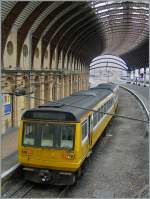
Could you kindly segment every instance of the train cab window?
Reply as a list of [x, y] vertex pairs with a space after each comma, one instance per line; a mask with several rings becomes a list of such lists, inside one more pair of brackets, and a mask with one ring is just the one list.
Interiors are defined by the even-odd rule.
[[35, 136], [36, 126], [35, 125], [25, 124], [24, 124], [23, 139], [23, 145], [26, 145], [31, 146], [35, 145]]
[[66, 130], [66, 127], [65, 126], [61, 128], [61, 138], [60, 147], [63, 148], [67, 148], [72, 149], [73, 147], [74, 133], [74, 129], [73, 128], [68, 126]]
[[75, 125], [71, 125], [69, 124], [65, 125], [61, 124], [53, 124], [39, 123], [41, 124], [35, 123], [26, 123], [24, 124], [23, 137], [23, 145], [28, 146], [46, 147], [64, 149], [64, 148], [69, 149], [73, 149], [74, 145], [75, 127]]
[[43, 125], [41, 129], [41, 146], [50, 147], [54, 146], [53, 145], [53, 132], [49, 125]]
[[82, 125], [82, 142], [85, 138], [86, 139], [88, 133], [88, 129], [86, 128], [88, 128], [87, 121], [87, 120], [83, 122]]

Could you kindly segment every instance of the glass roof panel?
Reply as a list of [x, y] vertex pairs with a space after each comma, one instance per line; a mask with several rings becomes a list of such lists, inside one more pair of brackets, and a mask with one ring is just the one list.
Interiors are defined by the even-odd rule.
[[95, 4], [94, 7], [98, 7], [106, 5], [106, 2], [102, 2], [102, 3]]

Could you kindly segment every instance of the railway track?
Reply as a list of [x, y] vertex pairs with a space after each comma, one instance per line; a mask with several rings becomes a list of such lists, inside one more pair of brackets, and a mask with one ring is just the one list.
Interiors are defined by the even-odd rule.
[[[39, 184], [35, 184], [34, 182], [34, 184], [28, 181], [23, 181], [14, 188], [9, 190], [1, 196], [4, 198], [25, 198], [26, 196], [28, 197], [30, 196], [31, 198], [33, 193], [34, 195], [34, 187], [36, 190], [36, 186], [37, 186], [38, 188]], [[49, 197], [51, 198], [55, 197], [56, 198], [63, 198], [68, 190], [69, 190], [70, 186], [55, 187], [57, 186], [52, 187], [50, 186], [51, 191], [50, 192]], [[36, 191], [35, 189], [35, 193]], [[31, 195], [30, 193], [31, 191]]]
[[13, 189], [12, 189], [5, 193], [3, 195], [4, 198], [24, 198], [27, 194], [28, 193], [35, 187], [35, 184], [25, 181], [24, 181], [19, 184], [21, 185], [17, 184], [19, 185]]
[[63, 198], [67, 192], [69, 190], [70, 186], [65, 186], [59, 193], [57, 196], [57, 198]]

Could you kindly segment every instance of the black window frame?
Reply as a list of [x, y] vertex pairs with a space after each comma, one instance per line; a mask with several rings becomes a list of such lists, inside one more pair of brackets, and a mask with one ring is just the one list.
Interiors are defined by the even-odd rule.
[[72, 148], [62, 147], [56, 147], [56, 140], [59, 141], [61, 140], [57, 140], [60, 136], [59, 134], [59, 136], [55, 134], [54, 139], [54, 145], [52, 147], [48, 146], [41, 146], [41, 141], [42, 133], [40, 132], [39, 131], [40, 128], [36, 128], [38, 129], [37, 132], [36, 134], [35, 132], [35, 144], [33, 145], [25, 144], [23, 143], [24, 135], [24, 129], [26, 128], [24, 128], [27, 123], [29, 124], [33, 124], [31, 125], [35, 124], [39, 125], [44, 124], [49, 124], [56, 125], [57, 127], [58, 123], [57, 124], [55, 123], [45, 123], [45, 122], [37, 124], [36, 122], [31, 122], [25, 121], [27, 122], [23, 122], [22, 140], [22, 146], [25, 147], [41, 148], [56, 149], [61, 150], [65, 149], [70, 150], [74, 150], [75, 146], [75, 138], [76, 128], [76, 124], [68, 124], [69, 123], [64, 124], [60, 123], [59, 125], [66, 126], [70, 126], [72, 125], [74, 128], [73, 142], [73, 146]]

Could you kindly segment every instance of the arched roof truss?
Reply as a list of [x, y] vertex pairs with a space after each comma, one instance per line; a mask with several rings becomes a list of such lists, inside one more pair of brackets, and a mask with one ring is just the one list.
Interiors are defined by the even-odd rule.
[[50, 55], [50, 63], [54, 52], [56, 50], [58, 60], [61, 54], [63, 64], [66, 56], [69, 58], [73, 56], [76, 60], [80, 60], [83, 64], [87, 63], [88, 67], [93, 58], [99, 55], [110, 54], [121, 57], [126, 62], [129, 69], [148, 66], [148, 62], [149, 46], [148, 47], [149, 31], [148, 23], [149, 15], [149, 0], [96, 0], [94, 1], [39, 1], [2, 1], [2, 44], [2, 59], [3, 57], [4, 51], [9, 34], [13, 27], [17, 32], [17, 61], [16, 65], [19, 66], [21, 54], [24, 42], [29, 34], [31, 35], [31, 62], [33, 65], [34, 53], [39, 41], [41, 41], [41, 66], [43, 65], [44, 57], [47, 48], [49, 45]]

